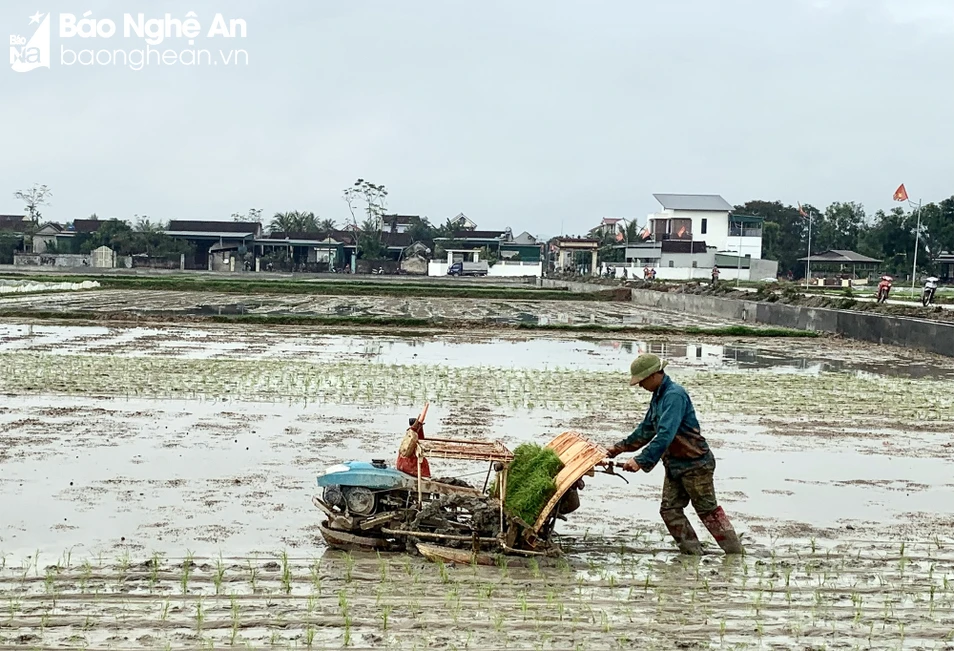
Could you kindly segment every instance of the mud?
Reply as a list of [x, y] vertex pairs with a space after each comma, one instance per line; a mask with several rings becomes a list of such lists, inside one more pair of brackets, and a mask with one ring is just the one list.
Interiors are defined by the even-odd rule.
[[35, 311], [47, 313], [87, 312], [130, 319], [152, 317], [197, 317], [213, 315], [245, 315], [355, 317], [384, 317], [433, 320], [448, 319], [502, 324], [569, 325], [592, 324], [622, 326], [648, 325], [677, 327], [706, 326], [716, 327], [726, 325], [726, 321], [642, 308], [635, 311], [630, 303], [615, 302], [542, 301], [482, 298], [472, 299], [408, 297], [340, 296], [257, 294], [244, 300], [231, 293], [173, 291], [100, 290], [81, 294], [32, 296], [7, 299], [0, 303], [0, 310]]
[[[181, 648], [230, 645], [377, 648], [822, 648], [944, 648], [954, 621], [954, 481], [950, 476], [954, 406], [947, 389], [954, 366], [943, 358], [834, 342], [686, 342], [563, 337], [477, 338], [468, 335], [419, 338], [330, 336], [301, 329], [0, 327], [3, 402], [0, 406], [0, 647]], [[557, 527], [566, 557], [541, 563], [511, 558], [505, 568], [443, 567], [412, 557], [347, 556], [326, 551], [317, 530], [320, 514], [310, 503], [318, 471], [343, 459], [393, 458], [408, 419], [429, 399], [428, 435], [544, 442], [570, 428], [608, 444], [628, 434], [642, 416], [649, 395], [627, 387], [625, 371], [633, 355], [648, 348], [668, 355], [672, 374], [688, 387], [717, 457], [716, 493], [750, 551], [746, 558], [724, 558], [690, 509], [690, 518], [711, 552], [701, 559], [679, 558], [658, 520], [662, 468], [621, 478], [599, 474], [586, 479], [581, 508]], [[482, 483], [485, 468], [434, 459], [433, 472]]]

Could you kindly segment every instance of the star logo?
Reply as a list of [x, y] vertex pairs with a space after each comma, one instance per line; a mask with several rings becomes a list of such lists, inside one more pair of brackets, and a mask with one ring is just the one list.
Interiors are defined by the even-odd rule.
[[29, 24], [39, 23], [41, 18], [46, 14], [40, 14], [42, 13], [38, 12], [32, 16], [30, 16], [30, 22]]

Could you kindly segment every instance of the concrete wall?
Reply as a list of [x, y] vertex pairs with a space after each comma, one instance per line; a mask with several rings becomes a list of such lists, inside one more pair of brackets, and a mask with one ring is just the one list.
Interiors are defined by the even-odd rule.
[[[679, 267], [657, 266], [651, 267], [657, 271], [657, 280], [702, 280], [707, 281], [711, 280], [711, 272], [712, 264], [705, 266], [700, 263], [698, 267]], [[616, 278], [622, 279], [624, 267], [627, 271], [627, 279], [643, 279], [643, 271], [644, 265], [634, 265], [628, 266], [617, 263], [609, 263], [615, 270]], [[720, 281], [736, 281], [737, 274], [744, 281], [750, 281], [750, 270], [743, 267], [740, 275], [737, 268], [720, 267]], [[757, 277], [752, 276], [751, 279], [758, 280]]]
[[[835, 334], [862, 341], [907, 347], [947, 356], [954, 357], [954, 323], [883, 315], [855, 311], [805, 307], [773, 303], [766, 303], [716, 297], [633, 289], [631, 298], [635, 304], [683, 313], [717, 317], [738, 321]], [[541, 279], [544, 287], [567, 287], [572, 291], [603, 291], [608, 286], [586, 283], [578, 283]]]
[[[488, 277], [519, 277], [523, 276], [538, 277], [542, 276], [542, 263], [538, 262], [509, 262], [499, 261], [489, 267], [488, 273]], [[449, 265], [444, 262], [438, 262], [431, 260], [428, 265], [428, 276], [445, 276]]]
[[18, 253], [14, 255], [14, 266], [40, 266], [63, 267], [90, 267], [92, 264], [92, 259], [90, 254], [44, 254], [38, 253], [34, 254]]

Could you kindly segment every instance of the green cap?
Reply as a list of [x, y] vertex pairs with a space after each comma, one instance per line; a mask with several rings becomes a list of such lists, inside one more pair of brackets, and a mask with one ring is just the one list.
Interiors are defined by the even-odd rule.
[[664, 369], [668, 363], [667, 361], [661, 361], [659, 357], [653, 354], [648, 353], [638, 356], [632, 363], [630, 369], [632, 375], [630, 385], [636, 385], [655, 373]]

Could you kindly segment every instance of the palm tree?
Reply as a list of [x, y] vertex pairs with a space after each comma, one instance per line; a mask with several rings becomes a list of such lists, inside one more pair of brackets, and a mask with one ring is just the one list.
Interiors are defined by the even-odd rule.
[[285, 233], [294, 232], [294, 222], [295, 218], [293, 213], [287, 212], [283, 213], [279, 212], [274, 215], [272, 220], [269, 224], [269, 233], [273, 234], [281, 232]]

